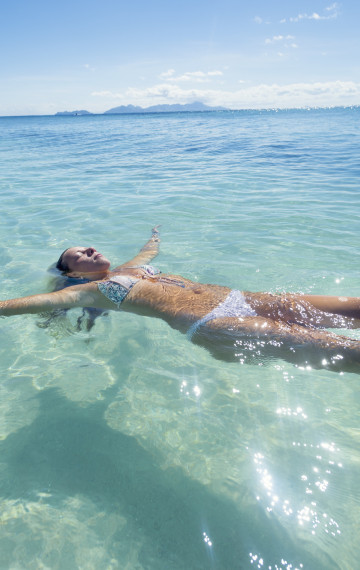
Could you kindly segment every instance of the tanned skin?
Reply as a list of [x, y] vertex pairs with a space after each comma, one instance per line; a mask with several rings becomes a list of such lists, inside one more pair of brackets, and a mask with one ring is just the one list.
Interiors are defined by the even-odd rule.
[[[72, 247], [65, 251], [62, 256], [68, 276], [88, 279], [87, 283], [68, 287], [59, 291], [0, 301], [0, 315], [4, 316], [51, 311], [58, 308], [87, 307], [110, 310], [131, 312], [163, 319], [172, 327], [185, 333], [193, 323], [202, 318], [225, 301], [230, 292], [228, 287], [193, 282], [180, 276], [160, 274], [151, 276], [139, 266], [147, 264], [158, 255], [160, 238], [155, 227], [152, 236], [135, 257], [111, 270], [110, 261], [92, 247]], [[325, 360], [330, 367], [360, 371], [360, 342], [329, 332], [326, 328], [360, 328], [360, 297], [256, 293], [242, 291], [247, 304], [256, 312], [256, 316], [245, 317], [217, 318], [199, 327], [192, 341], [209, 349], [215, 357], [227, 360], [238, 360], [245, 350], [247, 356], [252, 356], [249, 343], [276, 356], [280, 347], [282, 358], [296, 363], [299, 349], [306, 348], [311, 364], [317, 366]], [[123, 275], [139, 279], [118, 308], [98, 290], [98, 282], [108, 280], [117, 275]]]

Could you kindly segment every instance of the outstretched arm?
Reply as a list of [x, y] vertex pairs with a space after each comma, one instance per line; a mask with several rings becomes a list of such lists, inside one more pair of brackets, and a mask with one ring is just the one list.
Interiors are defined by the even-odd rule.
[[101, 298], [98, 293], [96, 285], [92, 284], [86, 285], [79, 285], [60, 290], [55, 292], [35, 295], [19, 298], [2, 301], [0, 301], [0, 316], [8, 316], [27, 313], [37, 313], [44, 312], [59, 308], [68, 308], [75, 307], [94, 306], [98, 307], [101, 302]]
[[155, 226], [152, 230], [152, 235], [146, 244], [142, 247], [140, 251], [135, 257], [123, 264], [115, 268], [115, 270], [126, 267], [136, 267], [145, 264], [149, 263], [152, 259], [158, 255], [160, 239], [158, 230], [159, 226]]

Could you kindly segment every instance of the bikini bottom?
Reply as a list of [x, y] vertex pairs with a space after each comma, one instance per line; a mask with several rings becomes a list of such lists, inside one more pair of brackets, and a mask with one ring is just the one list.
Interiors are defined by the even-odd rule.
[[187, 336], [191, 340], [194, 334], [197, 332], [198, 328], [208, 322], [217, 318], [238, 317], [257, 316], [256, 312], [251, 307], [246, 301], [242, 292], [238, 290], [232, 290], [223, 302], [221, 303], [214, 309], [202, 318], [191, 325], [187, 332]]

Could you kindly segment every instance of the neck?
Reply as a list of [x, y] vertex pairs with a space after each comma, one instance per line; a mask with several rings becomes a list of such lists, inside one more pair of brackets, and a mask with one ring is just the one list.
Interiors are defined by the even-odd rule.
[[98, 272], [76, 273], [68, 274], [69, 277], [72, 277], [78, 279], [86, 279], [90, 281], [94, 281], [101, 280], [105, 278], [109, 275], [109, 273], [106, 269], [106, 271]]

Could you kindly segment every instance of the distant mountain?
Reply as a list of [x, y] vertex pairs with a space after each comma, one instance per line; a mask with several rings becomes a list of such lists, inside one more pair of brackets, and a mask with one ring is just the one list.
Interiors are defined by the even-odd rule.
[[138, 106], [131, 105], [127, 105], [125, 106], [124, 105], [116, 107], [104, 112], [104, 114], [120, 114], [125, 113], [123, 114], [134, 113], [143, 113], [147, 111], [143, 108]]
[[58, 112], [57, 111], [56, 116], [72, 116], [85, 115], [89, 115], [93, 114], [91, 113], [86, 110], [76, 110], [74, 111], [68, 111]]
[[156, 113], [179, 112], [196, 112], [226, 110], [228, 109], [221, 107], [211, 107], [204, 104], [200, 102], [194, 102], [189, 104], [170, 104], [156, 105], [144, 108], [139, 106], [129, 105], [124, 106], [124, 105], [113, 108], [105, 112], [104, 114], [120, 114], [143, 113]]
[[[160, 113], [183, 112], [194, 112], [217, 111], [224, 111], [229, 110], [223, 107], [214, 107], [208, 106], [200, 102], [195, 102], [187, 104], [171, 104], [155, 105], [144, 108], [139, 106], [129, 105], [124, 105], [116, 107], [104, 112], [104, 114], [123, 114], [146, 113]], [[71, 116], [90, 115], [94, 114], [86, 110], [77, 110], [73, 111], [67, 111], [57, 112], [55, 116]]]

